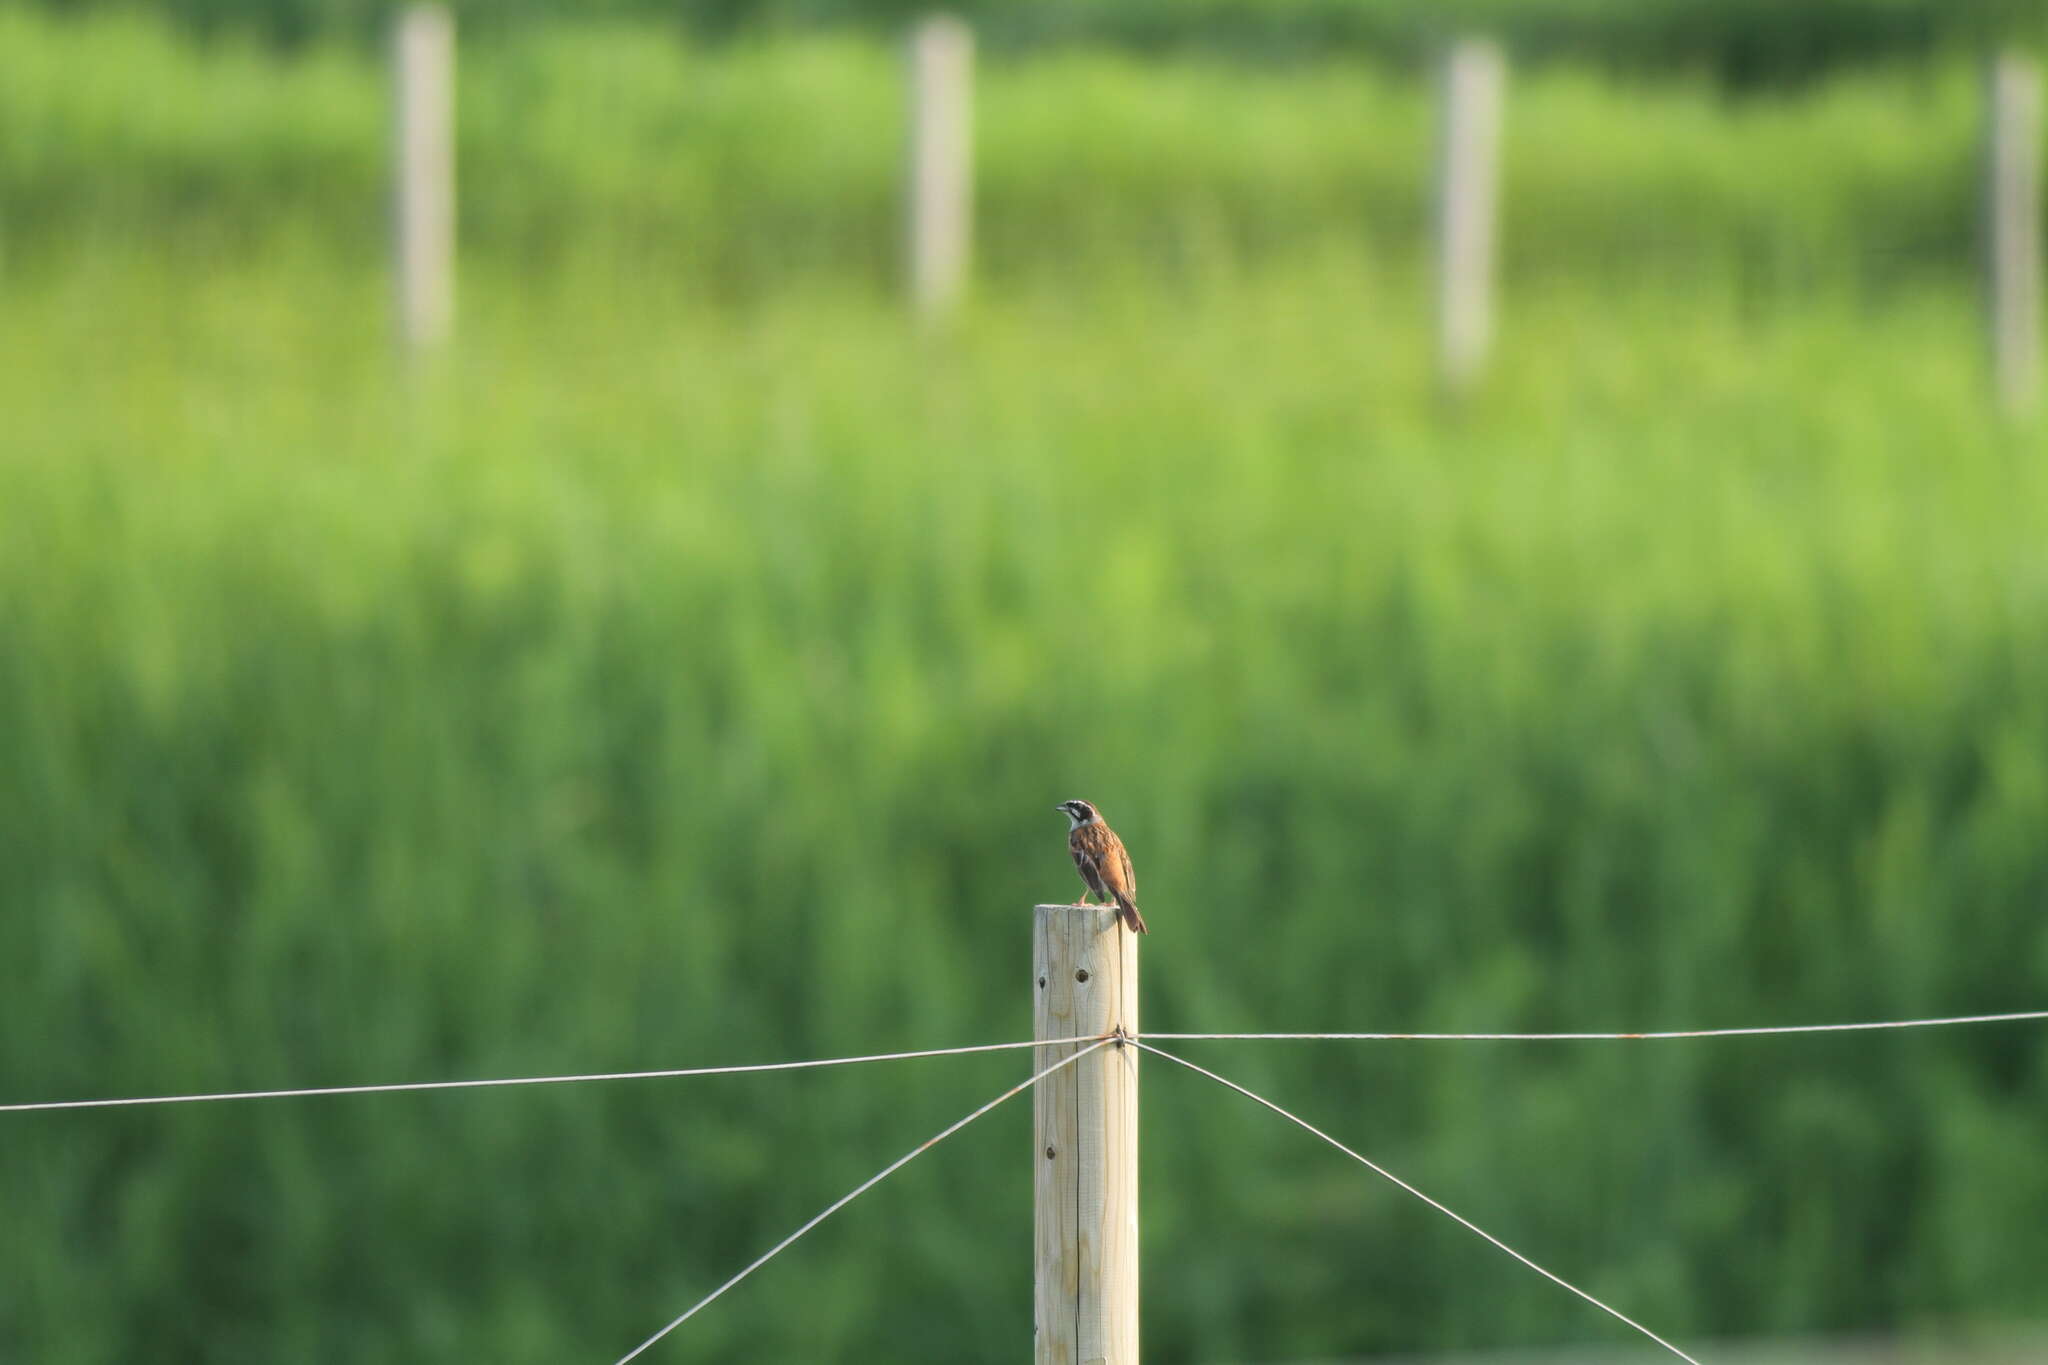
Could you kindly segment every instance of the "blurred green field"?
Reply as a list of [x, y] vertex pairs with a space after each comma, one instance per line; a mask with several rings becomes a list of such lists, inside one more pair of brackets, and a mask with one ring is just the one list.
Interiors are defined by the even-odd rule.
[[[551, 274], [578, 260], [692, 280], [731, 297], [782, 287], [800, 269], [885, 288], [895, 274], [904, 110], [899, 54], [880, 43], [826, 35], [708, 47], [616, 23], [485, 35], [463, 50], [458, 135], [465, 248]], [[1325, 249], [1412, 260], [1425, 227], [1432, 95], [1414, 72], [1356, 60], [1267, 66], [1194, 58], [1164, 64], [1080, 48], [982, 64], [977, 96], [979, 271], [993, 284], [1087, 276], [1109, 288], [1139, 272], [1175, 284]], [[1506, 147], [1508, 276], [1681, 277], [1707, 265], [1757, 289], [1845, 279], [1886, 287], [1904, 274], [1967, 271], [1973, 258], [1979, 91], [1973, 63], [1957, 61], [1849, 75], [1806, 94], [1732, 99], [1700, 80], [1610, 80], [1571, 66], [1516, 73]], [[335, 45], [281, 57], [232, 40], [198, 48], [161, 23], [130, 16], [68, 25], [0, 6], [0, 191], [8, 210], [0, 243], [17, 269], [39, 270], [47, 259], [142, 250], [205, 266], [289, 242], [366, 268], [384, 253], [387, 93], [378, 56]]]
[[[968, 18], [993, 46], [1006, 51], [1041, 49], [1064, 42], [1093, 42], [1149, 52], [1226, 51], [1237, 57], [1285, 59], [1334, 50], [1412, 61], [1460, 29], [1483, 28], [1500, 33], [1522, 51], [1545, 58], [1567, 57], [1626, 69], [1702, 71], [1735, 88], [1796, 83], [1874, 60], [1965, 51], [1993, 41], [2040, 40], [2048, 31], [2040, 8], [2026, 0], [1638, 0], [1113, 0], [960, 0], [944, 8]], [[472, 32], [507, 32], [570, 19], [636, 19], [649, 33], [746, 38], [825, 26], [870, 37], [897, 33], [908, 20], [933, 8], [926, 0], [514, 0], [440, 0]], [[397, 0], [155, 0], [152, 10], [193, 32], [255, 34], [268, 43], [299, 45], [317, 41], [367, 42], [385, 30]], [[62, 14], [133, 8], [129, 0], [12, 0]]]
[[[1870, 77], [1762, 105], [1555, 74], [1518, 93], [1584, 146], [1517, 131], [1505, 327], [1495, 381], [1465, 410], [1437, 401], [1411, 239], [1428, 96], [1414, 84], [1073, 57], [991, 73], [983, 125], [987, 282], [950, 339], [919, 338], [890, 294], [893, 66], [879, 50], [805, 42], [701, 59], [698, 123], [667, 105], [679, 49], [570, 35], [470, 62], [461, 344], [422, 376], [392, 364], [376, 201], [380, 108], [371, 68], [345, 55], [196, 54], [128, 22], [78, 30], [0, 13], [7, 254], [0, 285], [0, 1100], [687, 1065], [1012, 1039], [1029, 1030], [1028, 905], [1074, 892], [1054, 800], [1097, 799], [1130, 841], [1145, 887], [1150, 1028], [1661, 1028], [2038, 1008], [2048, 979], [2048, 440], [1992, 419], [1962, 248], [1883, 265], [1870, 246], [1967, 227], [1967, 73]], [[796, 1076], [26, 1116], [0, 1121], [0, 1359], [42, 1362], [613, 1358], [854, 1183], [1021, 1074], [1001, 1055]], [[1677, 1340], [2039, 1317], [2048, 1046], [2017, 1029], [1582, 1049], [1203, 1045], [1203, 1053], [1573, 1279]], [[1592, 1310], [1233, 1097], [1153, 1066], [1145, 1076], [1146, 1338], [1156, 1361], [1263, 1359], [1620, 1339]], [[656, 1360], [1015, 1359], [1030, 1334], [1028, 1120], [1014, 1105], [914, 1164], [689, 1325]], [[1572, 223], [1679, 239], [1653, 269]], [[1588, 194], [1629, 178], [1666, 196], [1628, 224]], [[1088, 116], [1127, 132], [1094, 163], [1064, 153]], [[803, 161], [806, 117], [844, 122], [845, 143]]]

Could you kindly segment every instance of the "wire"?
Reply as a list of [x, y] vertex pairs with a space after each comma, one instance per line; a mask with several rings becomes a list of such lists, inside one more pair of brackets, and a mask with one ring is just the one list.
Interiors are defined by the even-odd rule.
[[1093, 1041], [1094, 1034], [1072, 1038], [989, 1044], [809, 1060], [627, 1072], [343, 1086], [161, 1096], [0, 1104], [0, 1113], [83, 1109], [337, 1095], [480, 1088], [670, 1078], [808, 1069], [864, 1063], [980, 1053]]
[[625, 1355], [616, 1364], [626, 1365], [851, 1201], [930, 1148], [999, 1105], [1080, 1058], [1115, 1040], [1113, 1036], [1074, 1040], [1055, 1040], [1035, 1046], [1057, 1045], [1062, 1042], [1089, 1041], [1088, 1045], [1031, 1076], [921, 1143], [821, 1211], [802, 1226]]
[[1768, 1026], [1637, 1032], [1569, 1032], [1547, 1033], [1521, 1032], [1460, 1033], [1327, 1032], [1264, 1033], [1187, 1033], [1143, 1032], [1141, 1038], [1169, 1040], [1351, 1040], [1382, 1041], [1539, 1041], [1654, 1040], [1888, 1030], [2048, 1019], [2048, 1010], [1889, 1021], [1828, 1024]]
[[[0, 1104], [0, 1113], [12, 1113], [284, 1098], [670, 1078], [808, 1069], [874, 1062], [969, 1054], [1092, 1041], [1085, 1036], [1047, 1041], [1036, 1040], [797, 1061], [641, 1071], [361, 1085]], [[1356, 1041], [1545, 1041], [1654, 1040], [1889, 1030], [1990, 1023], [2048, 1020], [2048, 1010], [1890, 1021], [1633, 1032], [1490, 1032], [1454, 1033], [1344, 1032], [1145, 1032], [1142, 1038], [1171, 1041], [1222, 1040], [1261, 1041], [1351, 1040]]]
[[1254, 1101], [1305, 1130], [1457, 1222], [1530, 1268], [1632, 1328], [1690, 1365], [1700, 1365], [1697, 1360], [1646, 1327], [1553, 1273], [1462, 1216], [1300, 1117], [1244, 1087], [1196, 1064], [1152, 1046], [1139, 1039], [1137, 1044], [1140, 1048], [1209, 1078]]

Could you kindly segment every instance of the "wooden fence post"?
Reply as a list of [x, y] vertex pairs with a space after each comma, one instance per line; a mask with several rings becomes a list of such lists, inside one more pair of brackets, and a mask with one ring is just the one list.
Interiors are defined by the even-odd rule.
[[444, 342], [452, 329], [455, 214], [453, 129], [454, 29], [449, 11], [439, 4], [420, 4], [404, 9], [397, 18], [393, 43], [394, 117], [394, 174], [393, 219], [397, 317], [401, 344], [411, 354]]
[[[1138, 1119], [1138, 1048], [1113, 1042], [1043, 1080], [1034, 1090], [1035, 1255], [1035, 1365], [1138, 1365], [1139, 1233], [1137, 1191]], [[1121, 928], [1114, 908], [1039, 904], [1033, 912], [1034, 1038], [1093, 1036], [1121, 1027], [1127, 1035], [1139, 1032], [1137, 936]], [[1034, 1048], [1034, 1071], [1052, 1065], [1083, 1045]]]
[[1447, 389], [1468, 389], [1483, 369], [1492, 336], [1500, 120], [1505, 66], [1500, 48], [1490, 40], [1466, 39], [1456, 42], [1446, 57], [1442, 77], [1437, 174], [1437, 307], [1439, 332], [1438, 371]]
[[2024, 415], [2038, 402], [2041, 356], [2041, 74], [2035, 62], [2012, 51], [1994, 57], [1987, 76], [1984, 182], [1986, 282], [1992, 362], [1999, 404], [2010, 415]]
[[906, 199], [907, 271], [914, 310], [921, 319], [934, 322], [953, 310], [966, 282], [972, 235], [972, 115], [973, 35], [966, 23], [953, 16], [933, 15], [918, 22], [909, 42], [910, 119]]

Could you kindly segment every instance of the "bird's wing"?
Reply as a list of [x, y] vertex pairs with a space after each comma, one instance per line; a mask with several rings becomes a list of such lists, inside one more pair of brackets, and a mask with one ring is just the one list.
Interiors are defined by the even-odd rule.
[[1126, 849], [1119, 838], [1114, 849], [1119, 877], [1120, 888], [1127, 899], [1135, 903], [1137, 895], [1134, 871]]
[[1084, 882], [1099, 894], [1109, 894], [1099, 883], [1101, 864], [1099, 851], [1092, 840], [1083, 836], [1086, 826], [1076, 829], [1070, 836], [1069, 844], [1071, 856]]

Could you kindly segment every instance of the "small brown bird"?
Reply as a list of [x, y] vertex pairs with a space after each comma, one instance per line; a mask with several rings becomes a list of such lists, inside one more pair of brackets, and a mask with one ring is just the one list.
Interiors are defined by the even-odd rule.
[[[1123, 923], [1136, 934], [1149, 932], [1135, 902], [1136, 891], [1134, 871], [1122, 840], [1088, 801], [1071, 799], [1056, 807], [1070, 819], [1069, 849], [1077, 869], [1090, 894], [1114, 901]], [[1078, 904], [1091, 904], [1088, 893]]]

